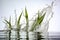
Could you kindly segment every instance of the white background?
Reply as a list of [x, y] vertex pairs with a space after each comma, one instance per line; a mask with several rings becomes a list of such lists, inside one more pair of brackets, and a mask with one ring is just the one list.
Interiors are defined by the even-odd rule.
[[[0, 0], [0, 30], [4, 29], [5, 26], [3, 22], [2, 23], [3, 19], [1, 19], [6, 17], [7, 19], [11, 16], [14, 17], [14, 10], [17, 10], [17, 15], [19, 15], [20, 14], [23, 9], [24, 11], [25, 6], [27, 8], [29, 15], [29, 17], [33, 17], [31, 16], [38, 11], [38, 10], [43, 8], [47, 5], [45, 4], [52, 4], [50, 3], [54, 0]], [[50, 21], [49, 26], [49, 30], [47, 31], [52, 32], [60, 32], [60, 0], [56, 0], [55, 3], [53, 10], [54, 14], [52, 19]]]

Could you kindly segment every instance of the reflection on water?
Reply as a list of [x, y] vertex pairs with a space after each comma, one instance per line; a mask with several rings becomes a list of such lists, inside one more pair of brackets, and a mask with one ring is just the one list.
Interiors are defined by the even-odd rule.
[[[60, 38], [49, 38], [47, 39], [39, 39], [42, 40], [60, 40]], [[4, 38], [0, 38], [0, 40], [9, 40], [5, 38]], [[28, 39], [31, 40], [38, 40], [36, 39]], [[28, 40], [24, 38], [25, 39], [19, 39], [22, 40]], [[13, 39], [10, 40], [17, 40], [13, 38]]]
[[[29, 36], [29, 40], [49, 40], [46, 38], [39, 38], [38, 36], [38, 39], [35, 35], [33, 38], [33, 34], [30, 38]], [[4, 35], [0, 35], [0, 40], [9, 40], [8, 36], [3, 34]], [[23, 36], [19, 39], [22, 40], [26, 40], [28, 39], [23, 37], [25, 36]], [[12, 38], [11, 36], [11, 40], [17, 40], [17, 38], [13, 36]]]
[[[51, 33], [47, 36], [49, 37], [43, 38], [44, 37], [40, 38], [39, 34], [37, 37], [36, 33], [32, 32], [33, 33], [30, 32], [29, 36], [29, 40], [60, 40], [60, 33]], [[0, 40], [9, 40], [9, 38], [7, 32], [0, 31]], [[23, 33], [25, 32], [21, 33], [20, 38], [20, 40], [27, 40], [26, 36], [27, 35]], [[15, 34], [13, 32], [14, 35], [11, 36], [11, 40], [17, 40], [17, 38]], [[23, 35], [22, 36], [22, 34], [23, 34]]]
[[[40, 35], [39, 32], [29, 32], [29, 34], [27, 35], [29, 35], [28, 39], [31, 40], [47, 40], [47, 38], [42, 38], [44, 37]], [[9, 36], [8, 32], [2, 31], [0, 31], [0, 40], [9, 40]], [[25, 32], [21, 32], [20, 35], [20, 40], [27, 40], [26, 33]], [[16, 32], [15, 33], [13, 32], [12, 31], [11, 40], [17, 40], [17, 38], [16, 35], [17, 37]]]
[[[28, 39], [31, 40], [49, 40], [47, 39]], [[0, 38], [0, 40], [8, 40], [10, 39], [4, 38]], [[19, 40], [28, 40], [25, 38], [21, 39]], [[14, 38], [13, 38], [10, 40], [18, 40]]]

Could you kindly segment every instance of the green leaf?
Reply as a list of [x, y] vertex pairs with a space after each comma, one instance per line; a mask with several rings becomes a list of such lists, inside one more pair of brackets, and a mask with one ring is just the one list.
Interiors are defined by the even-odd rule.
[[9, 28], [11, 28], [11, 23], [5, 19], [4, 18], [5, 22], [9, 25]]
[[26, 8], [25, 7], [25, 12], [26, 24], [26, 31], [28, 31], [29, 24], [28, 17], [28, 13]]
[[38, 14], [38, 16], [35, 22], [34, 22], [30, 31], [34, 31], [34, 30], [39, 24], [40, 26], [42, 22], [46, 13], [43, 14], [45, 15], [39, 16]]
[[28, 19], [28, 15], [26, 7], [25, 10], [25, 18]]
[[18, 26], [20, 24], [20, 20], [22, 15], [22, 12], [18, 18], [17, 22]]
[[18, 30], [20, 30], [20, 22], [22, 14], [22, 11], [18, 18], [17, 22], [17, 26], [16, 24]]
[[43, 16], [41, 16], [38, 20], [38, 22], [40, 25], [43, 20], [45, 16], [46, 12], [45, 12]]

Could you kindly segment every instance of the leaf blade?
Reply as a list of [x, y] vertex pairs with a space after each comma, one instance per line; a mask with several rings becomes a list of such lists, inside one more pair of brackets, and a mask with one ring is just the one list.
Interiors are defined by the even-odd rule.
[[41, 24], [43, 20], [46, 13], [43, 14], [43, 15], [39, 17], [39, 14], [36, 21], [34, 22], [36, 22], [32, 27], [30, 31], [33, 31], [36, 27], [37, 26]]

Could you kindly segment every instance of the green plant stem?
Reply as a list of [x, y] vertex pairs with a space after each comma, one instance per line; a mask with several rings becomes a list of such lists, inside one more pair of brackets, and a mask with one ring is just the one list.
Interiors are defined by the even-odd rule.
[[28, 26], [28, 20], [25, 22], [27, 22], [26, 25], [26, 30], [27, 36], [26, 34], [27, 40], [29, 40], [28, 32], [28, 28], [29, 24]]
[[21, 26], [17, 25], [17, 40], [20, 40], [20, 32], [19, 34], [20, 31], [20, 27]]
[[17, 40], [20, 40], [20, 32], [19, 34], [20, 30], [18, 28], [17, 33]]
[[11, 40], [11, 30], [9, 30], [9, 40]]

